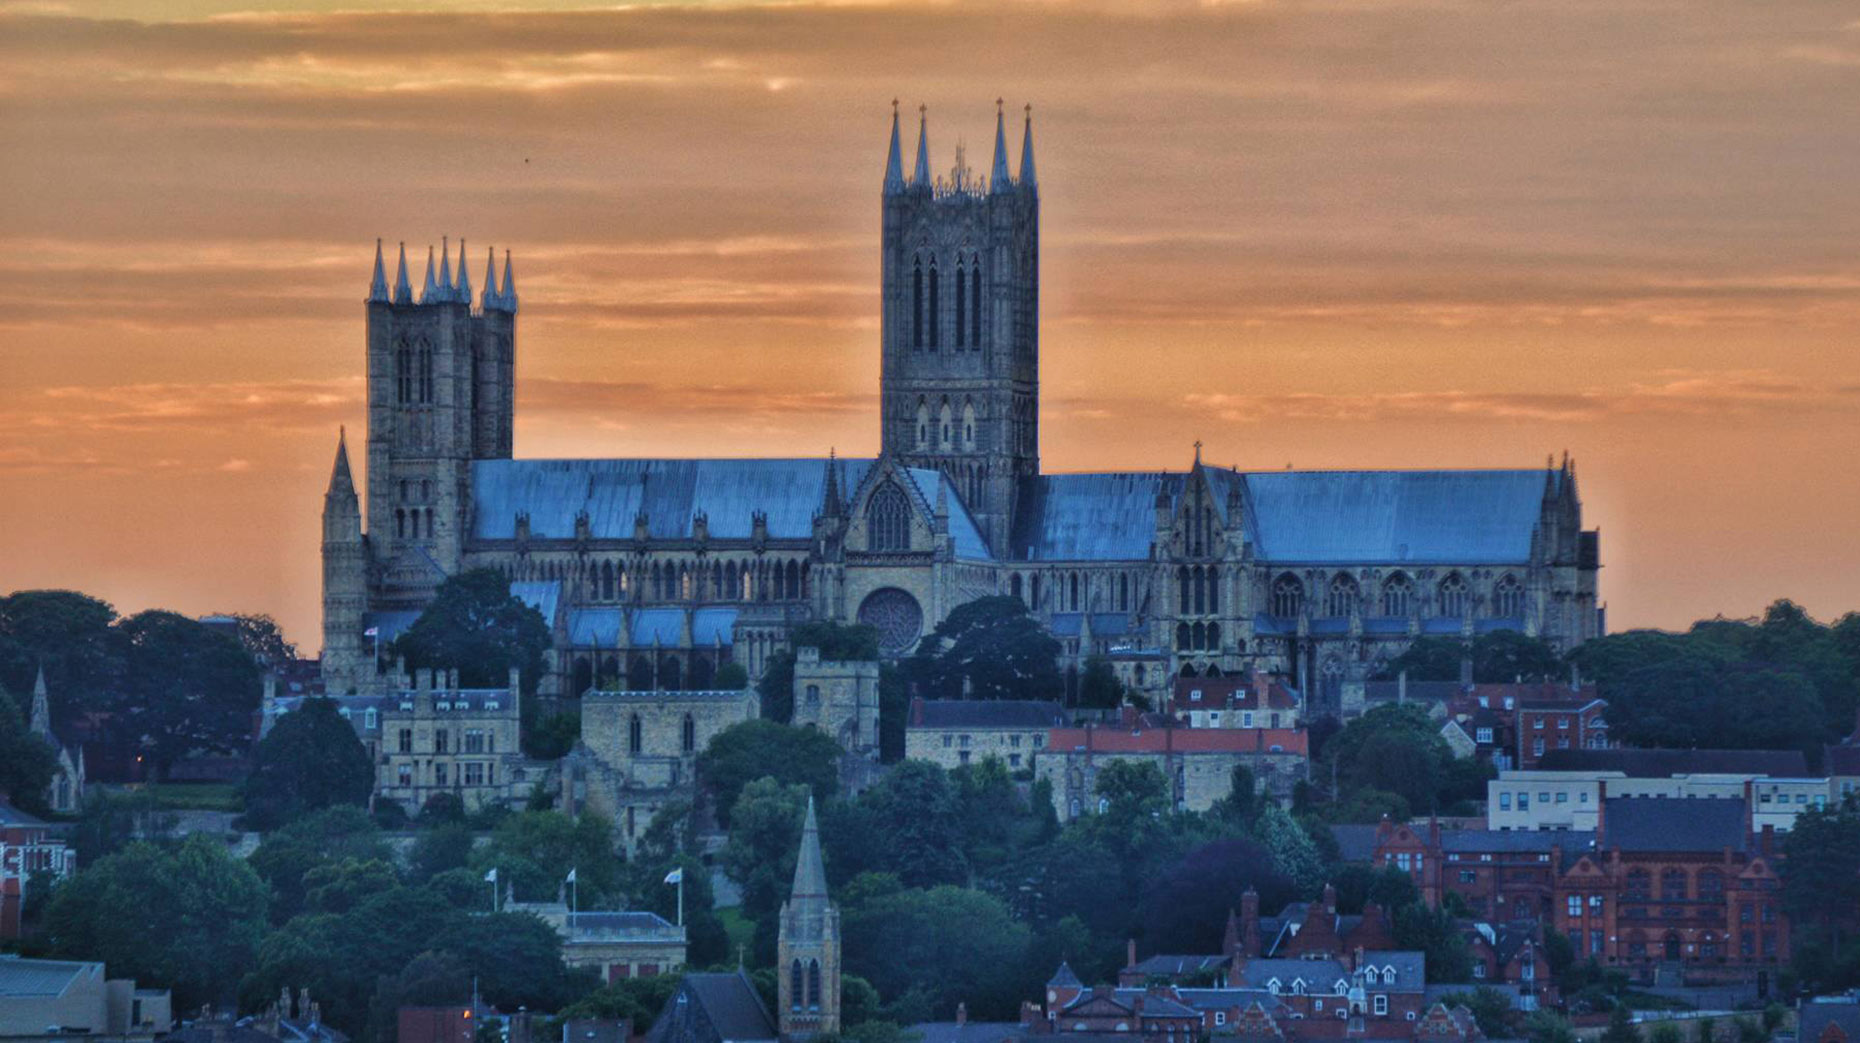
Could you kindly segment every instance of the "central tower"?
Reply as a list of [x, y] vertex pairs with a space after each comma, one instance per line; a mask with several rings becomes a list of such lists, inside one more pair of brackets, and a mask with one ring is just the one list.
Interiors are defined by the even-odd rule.
[[947, 178], [931, 177], [926, 118], [922, 113], [913, 176], [904, 177], [898, 115], [895, 105], [883, 195], [881, 332], [881, 442], [883, 451], [909, 466], [940, 470], [958, 490], [996, 555], [1006, 551], [1020, 480], [1038, 474], [1038, 199], [1029, 108], [1017, 176], [1010, 175], [1003, 114], [999, 104], [991, 175], [980, 179], [967, 168], [960, 148]]

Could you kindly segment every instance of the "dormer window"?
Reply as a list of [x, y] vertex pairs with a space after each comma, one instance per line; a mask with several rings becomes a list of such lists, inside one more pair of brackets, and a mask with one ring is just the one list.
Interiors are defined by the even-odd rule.
[[1366, 979], [1367, 983], [1373, 985], [1379, 983], [1380, 977], [1379, 973], [1376, 968], [1370, 967], [1366, 973]]
[[1396, 980], [1396, 972], [1392, 965], [1383, 967], [1383, 981], [1387, 984], [1393, 984]]
[[1334, 987], [1334, 991], [1337, 996], [1343, 996], [1347, 995], [1348, 985], [1344, 979], [1338, 979]]
[[1292, 988], [1294, 995], [1304, 995], [1306, 992], [1306, 985], [1302, 977], [1294, 980]]
[[1267, 988], [1269, 992], [1274, 995], [1280, 995], [1282, 988], [1281, 982], [1275, 977], [1267, 981]]

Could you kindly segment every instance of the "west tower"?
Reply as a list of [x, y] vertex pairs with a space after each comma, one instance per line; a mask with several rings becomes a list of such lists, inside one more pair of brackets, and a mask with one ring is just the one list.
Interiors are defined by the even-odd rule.
[[1029, 108], [1017, 176], [1010, 175], [1004, 116], [999, 104], [991, 174], [983, 179], [967, 168], [960, 148], [946, 178], [931, 177], [926, 115], [922, 114], [912, 177], [904, 176], [898, 115], [895, 107], [883, 189], [881, 304], [881, 443], [884, 451], [910, 466], [936, 469], [950, 477], [995, 553], [1005, 553], [1021, 479], [1038, 475], [1038, 199]]
[[430, 247], [423, 289], [417, 301], [408, 274], [405, 246], [401, 246], [397, 277], [390, 293], [379, 246], [367, 304], [367, 382], [368, 418], [366, 519], [371, 557], [384, 586], [382, 602], [418, 607], [442, 575], [459, 569], [468, 518], [471, 461], [512, 456], [516, 295], [510, 259], [506, 252], [502, 289], [496, 285], [494, 252], [487, 258], [482, 295], [474, 302], [465, 244], [461, 242], [455, 276], [447, 243], [436, 259]]

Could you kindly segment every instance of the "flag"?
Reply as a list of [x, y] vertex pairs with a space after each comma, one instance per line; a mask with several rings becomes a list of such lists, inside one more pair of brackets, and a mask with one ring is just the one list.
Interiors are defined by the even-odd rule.
[[483, 879], [487, 882], [493, 883], [497, 882], [497, 869], [494, 867], [486, 873]]
[[379, 626], [370, 627], [365, 630], [363, 636], [372, 637], [379, 637]]
[[678, 867], [670, 871], [663, 880], [664, 884], [668, 885], [682, 883], [682, 867]]
[[578, 869], [572, 867], [570, 872], [565, 879], [565, 883], [576, 883], [577, 879]]

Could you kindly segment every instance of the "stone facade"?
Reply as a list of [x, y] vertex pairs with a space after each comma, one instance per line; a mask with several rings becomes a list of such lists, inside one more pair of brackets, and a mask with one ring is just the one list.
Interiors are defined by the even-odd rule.
[[1039, 464], [1039, 199], [1029, 117], [1014, 168], [1001, 115], [987, 177], [958, 161], [945, 177], [931, 175], [927, 119], [907, 177], [896, 118], [880, 198], [880, 456], [870, 460], [519, 460], [512, 453], [517, 296], [507, 255], [501, 288], [473, 302], [470, 281], [443, 250], [417, 301], [403, 258], [391, 288], [379, 249], [367, 301], [367, 496], [355, 489], [342, 437], [324, 506], [324, 670], [332, 693], [360, 688], [371, 671], [367, 632], [384, 642], [411, 623], [443, 577], [472, 566], [500, 570], [555, 632], [543, 696], [571, 695], [622, 677], [631, 689], [707, 688], [723, 663], [739, 663], [755, 678], [799, 622], [862, 621], [878, 627], [885, 656], [902, 655], [954, 608], [988, 594], [1019, 596], [1061, 642], [1063, 666], [1074, 679], [1089, 656], [1105, 656], [1125, 681], [1159, 702], [1176, 676], [1223, 676], [1255, 668], [1289, 674], [1311, 709], [1341, 708], [1367, 675], [1421, 634], [1465, 636], [1512, 628], [1568, 648], [1598, 632], [1599, 535], [1583, 528], [1574, 467], [1566, 460], [1538, 470], [1430, 472], [1247, 472], [1193, 462], [1182, 472], [1043, 474]]
[[569, 811], [591, 810], [612, 820], [623, 844], [630, 854], [640, 833], [650, 825], [653, 816], [670, 801], [689, 796], [695, 775], [697, 756], [723, 729], [759, 717], [760, 701], [752, 689], [736, 691], [588, 691], [581, 700], [581, 742], [563, 763], [563, 786]]
[[1488, 781], [1487, 822], [1492, 830], [1596, 830], [1603, 798], [1642, 797], [1676, 800], [1748, 800], [1754, 809], [1757, 827], [1771, 826], [1782, 832], [1791, 829], [1797, 816], [1811, 808], [1824, 808], [1836, 796], [1832, 779], [1812, 777], [1776, 778], [1745, 773], [1687, 773], [1657, 778], [1631, 777], [1620, 771], [1577, 770], [1502, 771], [1497, 779]]
[[75, 1035], [100, 1040], [151, 1039], [165, 1034], [173, 1027], [171, 995], [167, 990], [140, 989], [133, 979], [108, 979], [103, 963], [8, 958], [7, 975], [35, 986], [23, 991], [9, 991], [0, 1005], [0, 1037], [23, 1040], [53, 1039]]
[[1204, 811], [1231, 792], [1233, 768], [1244, 764], [1252, 771], [1260, 792], [1282, 803], [1289, 801], [1293, 785], [1307, 776], [1308, 758], [1306, 734], [1303, 730], [1165, 728], [1133, 731], [1112, 728], [1053, 729], [1048, 735], [1046, 750], [1035, 764], [1036, 777], [1050, 781], [1056, 814], [1062, 823], [1101, 810], [1096, 785], [1098, 772], [1109, 762], [1132, 761], [1155, 764], [1170, 783], [1173, 802], [1179, 810]]
[[1057, 703], [1042, 701], [995, 700], [928, 700], [913, 698], [906, 728], [905, 754], [907, 759], [926, 760], [950, 770], [994, 756], [1013, 772], [1032, 769], [1053, 730], [1066, 724], [1065, 713]]
[[834, 738], [850, 756], [876, 761], [879, 750], [879, 664], [875, 661], [822, 661], [818, 648], [802, 647], [795, 652], [792, 723], [797, 726], [816, 728]]
[[549, 903], [511, 903], [505, 907], [508, 911], [532, 913], [554, 928], [562, 939], [562, 959], [568, 967], [592, 967], [604, 982], [651, 976], [680, 970], [686, 963], [688, 946], [686, 930], [651, 912], [571, 911], [569, 905], [561, 901]]

